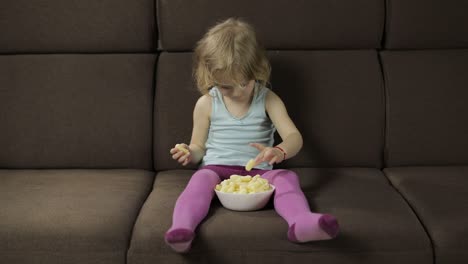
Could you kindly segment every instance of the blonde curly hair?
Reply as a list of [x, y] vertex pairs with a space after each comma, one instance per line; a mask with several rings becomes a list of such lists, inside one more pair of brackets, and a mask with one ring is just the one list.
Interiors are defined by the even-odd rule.
[[269, 81], [271, 71], [271, 67], [264, 50], [259, 44], [257, 40], [255, 31], [251, 25], [239, 18], [230, 18], [217, 24], [208, 30], [201, 40], [198, 41], [194, 51], [193, 70], [194, 77], [199, 91], [203, 94], [207, 94], [212, 87], [221, 80], [230, 80], [233, 85], [243, 86], [247, 80], [257, 80], [265, 86]]

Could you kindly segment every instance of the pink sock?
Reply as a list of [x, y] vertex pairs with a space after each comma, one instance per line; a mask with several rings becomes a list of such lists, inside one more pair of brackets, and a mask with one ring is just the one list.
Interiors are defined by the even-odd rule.
[[194, 173], [186, 187], [178, 198], [174, 209], [172, 225], [166, 233], [164, 238], [166, 243], [175, 251], [181, 253], [189, 251], [193, 240], [195, 236], [195, 229], [206, 216], [209, 210], [212, 199], [214, 195], [214, 188], [220, 181], [219, 177], [213, 170], [201, 169]]
[[193, 231], [188, 229], [178, 228], [180, 229], [173, 229], [166, 232], [165, 237], [165, 242], [175, 251], [179, 253], [185, 253], [189, 251], [191, 247], [191, 244], [195, 235]]
[[320, 214], [309, 212], [295, 217], [295, 222], [289, 227], [288, 232], [288, 239], [293, 242], [305, 242], [321, 240], [326, 240], [334, 238], [338, 235], [339, 227], [336, 218], [331, 215], [325, 214]]
[[306, 198], [300, 187], [298, 176], [294, 172], [287, 170], [278, 170], [269, 171], [263, 174], [262, 177], [268, 179], [270, 183], [276, 187], [274, 197], [274, 203], [275, 209], [288, 223], [289, 227], [287, 235], [289, 240], [293, 242], [305, 242], [331, 239], [337, 236], [339, 230], [339, 226], [336, 218], [332, 215], [315, 213], [311, 212]]

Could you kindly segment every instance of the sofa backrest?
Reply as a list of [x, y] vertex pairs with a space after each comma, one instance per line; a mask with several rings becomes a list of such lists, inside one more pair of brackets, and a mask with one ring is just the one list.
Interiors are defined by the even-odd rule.
[[228, 1], [206, 0], [202, 2], [185, 0], [157, 0], [157, 16], [159, 32], [160, 48], [165, 51], [190, 51], [210, 26], [229, 17], [242, 17], [248, 20], [255, 28], [259, 38], [267, 49], [274, 50], [347, 49], [374, 49], [380, 46], [383, 32], [385, 7], [384, 1], [367, 0], [341, 1], [300, 1], [292, 2], [284, 0], [271, 1], [267, 0], [258, 0], [254, 1], [246, 0]]
[[154, 13], [154, 4], [153, 0], [71, 1], [50, 0], [37, 2], [19, 1], [2, 1], [0, 7], [0, 168], [133, 168], [152, 169], [152, 117], [156, 35]]
[[468, 29], [466, 13], [468, 9], [468, 2], [456, 0], [413, 0], [409, 1], [405, 0], [386, 0], [386, 12], [385, 49], [395, 50], [408, 49], [412, 50], [417, 49], [455, 49], [460, 48], [465, 50], [468, 46]]
[[384, 1], [362, 0], [349, 2], [345, 0], [329, 2], [317, 1], [290, 2], [286, 1], [204, 1], [204, 6], [192, 1], [172, 0], [159, 0], [157, 7], [161, 54], [157, 64], [154, 117], [154, 165], [156, 170], [180, 168], [179, 164], [170, 158], [169, 149], [177, 143], [190, 141], [192, 126], [192, 111], [198, 96], [191, 73], [192, 50], [197, 40], [215, 23], [232, 16], [240, 16], [254, 26], [260, 40], [267, 49], [272, 66], [272, 89], [281, 96], [287, 107], [291, 117], [303, 134], [304, 140], [303, 150], [294, 158], [284, 163], [283, 167], [339, 166], [382, 167], [383, 156], [385, 113], [383, 80], [376, 50], [381, 47], [384, 24]]
[[98, 1], [90, 0], [73, 1], [45, 0], [38, 2], [33, 2], [26, 0], [7, 0], [0, 3], [0, 54], [37, 53], [91, 53], [152, 52], [157, 34], [154, 15], [154, 0], [102, 0]]
[[295, 158], [283, 163], [282, 167], [322, 167], [345, 166], [374, 167], [468, 164], [468, 119], [467, 97], [468, 33], [467, 2], [453, 0], [409, 1], [402, 0], [274, 1], [239, 1], [136, 0], [74, 1], [47, 0], [38, 3], [22, 0], [7, 0], [0, 5], [0, 168], [137, 168], [158, 170], [180, 168], [167, 152], [174, 143], [190, 141], [192, 125], [192, 109], [199, 95], [195, 87], [191, 73], [192, 50], [196, 42], [213, 23], [232, 16], [243, 17], [255, 27], [272, 63], [272, 89], [282, 97], [292, 118], [304, 135], [304, 148]]
[[385, 50], [381, 52], [381, 59], [385, 77], [387, 114], [385, 158], [385, 167], [407, 166], [468, 165], [468, 160], [468, 69], [468, 18], [466, 14], [468, 2], [452, 0], [446, 1], [439, 0], [423, 1], [387, 0], [387, 13]]

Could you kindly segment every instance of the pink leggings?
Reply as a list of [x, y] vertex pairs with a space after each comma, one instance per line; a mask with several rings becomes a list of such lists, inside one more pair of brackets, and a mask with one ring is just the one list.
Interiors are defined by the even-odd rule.
[[287, 221], [289, 226], [293, 224], [297, 215], [310, 211], [308, 203], [303, 193], [300, 188], [298, 177], [294, 172], [287, 170], [280, 169], [274, 170], [268, 170], [252, 169], [250, 172], [245, 170], [243, 166], [206, 165], [194, 173], [186, 187], [179, 197], [174, 208], [173, 221], [171, 229], [176, 229], [180, 228], [192, 230], [194, 231], [199, 224], [206, 216], [209, 210], [212, 199], [214, 196], [214, 189], [216, 185], [233, 174], [242, 175], [249, 175], [253, 176], [259, 174], [276, 187], [274, 197], [274, 206], [277, 213]]

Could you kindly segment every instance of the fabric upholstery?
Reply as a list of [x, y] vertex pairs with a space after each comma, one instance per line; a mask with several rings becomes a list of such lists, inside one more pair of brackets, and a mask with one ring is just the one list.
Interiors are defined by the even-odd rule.
[[0, 255], [2, 263], [46, 263], [50, 264], [87, 263], [125, 263], [126, 251], [137, 215], [151, 188], [154, 176], [154, 172], [139, 170], [72, 170], [0, 170]]
[[414, 166], [459, 165], [468, 164], [468, 105], [466, 101], [468, 94], [466, 87], [468, 76], [466, 72], [468, 65], [468, 50], [428, 50], [426, 51], [386, 51], [381, 54], [386, 86], [386, 113], [387, 117], [386, 132], [386, 166]]
[[[466, 184], [468, 180], [468, 109], [467, 104], [468, 32], [467, 1], [445, 0], [380, 0], [288, 1], [158, 0], [44, 1], [4, 0], [0, 3], [0, 263], [27, 264], [33, 263], [60, 264], [226, 263], [415, 264], [455, 264], [468, 262], [465, 224], [468, 220]], [[313, 211], [336, 215], [342, 230], [335, 240], [296, 244], [287, 240], [287, 224], [274, 210], [272, 201], [261, 211], [239, 213], [224, 209], [215, 197], [208, 217], [197, 230], [192, 252], [183, 255], [175, 253], [164, 242], [164, 232], [169, 228], [175, 201], [197, 166], [182, 167], [170, 157], [169, 150], [174, 144], [191, 140], [193, 106], [200, 95], [194, 85], [191, 67], [194, 46], [210, 26], [230, 16], [242, 18], [253, 25], [272, 65], [271, 87], [284, 101], [291, 117], [303, 135], [304, 147], [296, 157], [276, 167], [294, 170], [300, 176], [301, 184]]]
[[104, 55], [81, 55], [63, 54], [61, 55], [20, 55], [0, 56], [0, 168], [131, 168], [152, 169], [151, 161], [153, 80], [155, 55]]
[[432, 0], [428, 1], [422, 0], [386, 0], [386, 12], [385, 49], [423, 49], [434, 48], [438, 49], [459, 48], [468, 48], [468, 18], [465, 13], [468, 9], [468, 2], [455, 0]]
[[468, 166], [450, 166], [438, 167], [426, 166], [424, 167], [411, 167], [389, 168], [384, 169], [384, 172], [391, 182], [405, 198], [416, 213], [424, 227], [427, 231], [432, 241], [435, 255], [435, 263], [468, 263], [468, 253], [466, 243], [468, 232], [465, 225], [468, 221], [468, 207], [466, 202], [468, 199], [468, 191], [466, 187], [466, 183], [468, 176]]
[[160, 49], [170, 51], [191, 50], [199, 39], [212, 24], [233, 16], [243, 18], [252, 24], [258, 33], [259, 38], [266, 48], [271, 49], [362, 49], [380, 48], [384, 24], [384, 1], [364, 0], [356, 0], [352, 1], [342, 0], [330, 2], [313, 0], [292, 2], [284, 0], [274, 1], [263, 0], [251, 1], [247, 0], [227, 1], [211, 0], [195, 1], [173, 0], [158, 0], [157, 15], [159, 29]]
[[136, 223], [128, 255], [128, 263], [312, 263], [432, 263], [432, 254], [429, 239], [414, 213], [399, 194], [395, 192], [381, 172], [377, 169], [357, 168], [304, 168], [293, 170], [300, 176], [301, 186], [307, 197], [312, 211], [334, 214], [339, 220], [341, 232], [335, 240], [314, 242], [305, 244], [295, 244], [287, 241], [287, 223], [274, 211], [272, 201], [263, 210], [250, 212], [237, 212], [224, 209], [215, 196], [208, 217], [199, 226], [190, 255], [180, 255], [173, 252], [165, 244], [163, 239], [164, 233], [170, 226], [173, 209], [176, 199], [187, 183], [193, 171], [189, 170], [175, 170], [159, 172], [156, 176], [152, 192], [144, 205]]
[[92, 53], [101, 52], [105, 53], [112, 52], [149, 52], [154, 50], [157, 34], [154, 15], [154, 0], [106, 0], [96, 1], [90, 0], [72, 1], [50, 0], [35, 1], [21, 0], [2, 0], [0, 11], [0, 53], [58, 53], [69, 52]]

